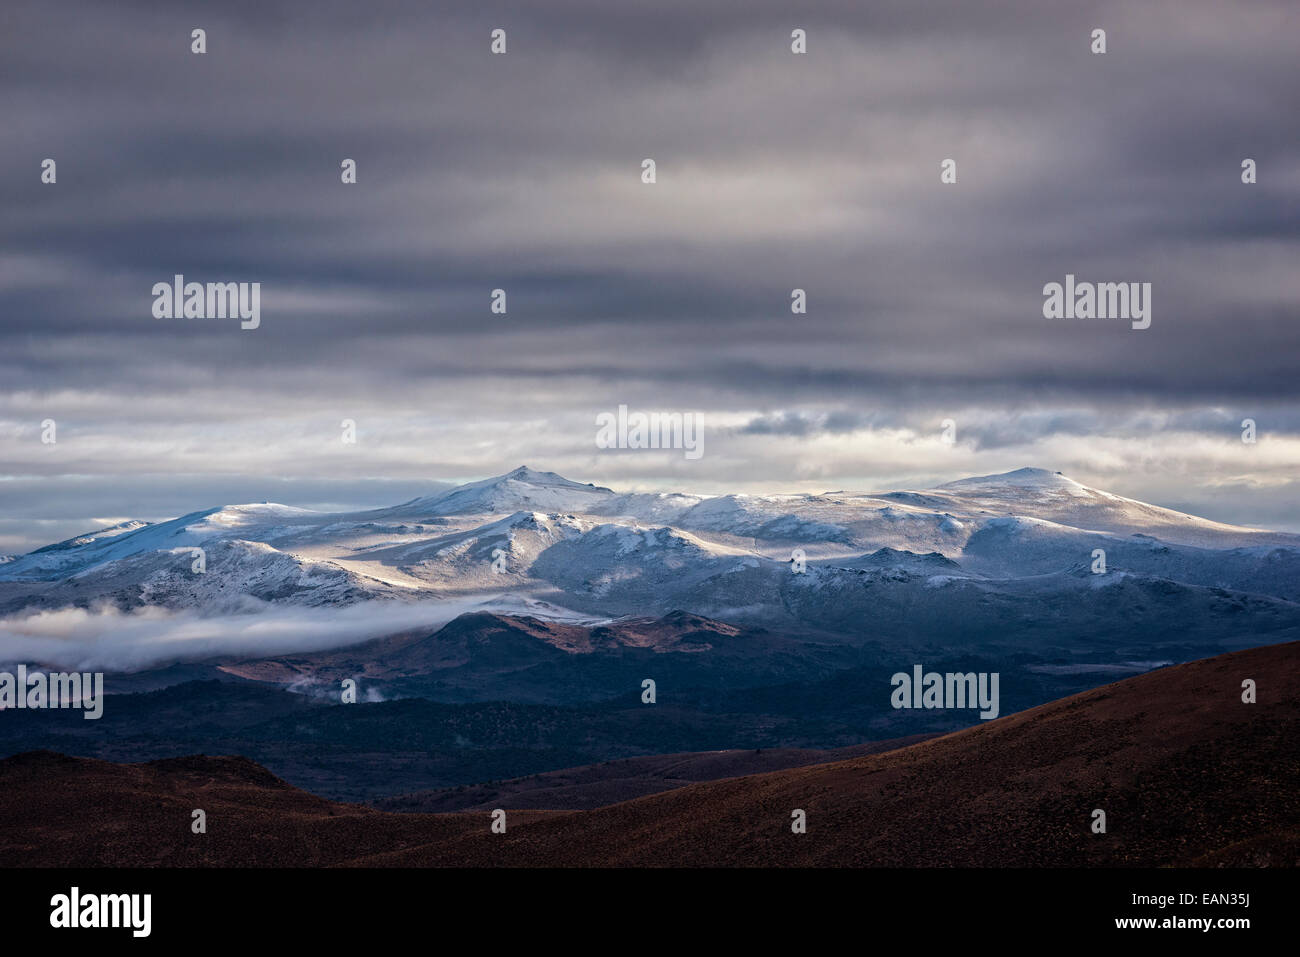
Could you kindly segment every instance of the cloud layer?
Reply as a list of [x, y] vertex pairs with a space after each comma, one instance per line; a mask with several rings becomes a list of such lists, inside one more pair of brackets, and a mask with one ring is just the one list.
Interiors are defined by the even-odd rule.
[[267, 606], [239, 615], [204, 616], [152, 606], [125, 613], [111, 607], [93, 609], [67, 608], [0, 619], [0, 663], [35, 662], [58, 669], [82, 671], [135, 671], [170, 662], [246, 655], [255, 657], [328, 649], [417, 628], [435, 630], [461, 614], [481, 609], [483, 599], [454, 599], [432, 603], [406, 604], [373, 602], [340, 608], [314, 609]]
[[[409, 3], [60, 4], [7, 4], [0, 39], [0, 98], [6, 130], [0, 170], [0, 553], [35, 547], [98, 517], [160, 518], [223, 501], [270, 498], [300, 505], [382, 504], [427, 491], [434, 480], [479, 478], [525, 463], [608, 485], [696, 489], [886, 487], [1039, 464], [1106, 488], [1238, 522], [1298, 528], [1300, 321], [1297, 12], [1293, 2], [889, 4], [665, 1], [633, 11], [593, 0], [494, 3], [490, 9]], [[150, 288], [179, 272], [192, 279], [262, 282], [262, 328], [244, 333], [234, 321], [152, 319]], [[618, 406], [705, 414], [705, 458], [595, 448], [595, 415]], [[1042, 286], [1065, 278], [1153, 283], [1153, 326], [1042, 319]], [[507, 56], [487, 52], [493, 27], [508, 30]], [[808, 315], [790, 314], [790, 289], [807, 289]], [[808, 54], [790, 54], [792, 28], [808, 30]], [[939, 184], [939, 161], [957, 160], [957, 184]], [[508, 314], [489, 313], [491, 289], [507, 290]], [[1092, 28], [1107, 29], [1108, 53], [1089, 53]], [[43, 158], [58, 160], [58, 184], [39, 182]], [[1242, 158], [1258, 161], [1259, 183], [1240, 183]], [[207, 30], [208, 53], [190, 54], [192, 28]], [[357, 185], [338, 179], [344, 157], [358, 161]], [[657, 160], [658, 183], [640, 183], [642, 158]], [[340, 443], [341, 420], [356, 420], [358, 444]], [[1259, 443], [1240, 442], [1242, 419], [1257, 421]], [[938, 441], [944, 418], [957, 423], [957, 445]], [[57, 444], [40, 442], [43, 420], [57, 422]]]

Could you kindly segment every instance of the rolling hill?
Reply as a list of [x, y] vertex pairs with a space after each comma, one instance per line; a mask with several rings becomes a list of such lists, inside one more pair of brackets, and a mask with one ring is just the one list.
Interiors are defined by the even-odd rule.
[[[22, 866], [335, 866], [977, 866], [1296, 865], [1300, 859], [1300, 756], [1293, 745], [1300, 728], [1300, 646], [1286, 643], [1157, 670], [910, 747], [829, 763], [694, 784], [589, 811], [508, 810], [506, 834], [492, 834], [488, 813], [400, 814], [329, 802], [293, 788], [244, 758], [188, 757], [128, 766], [37, 751], [0, 760], [0, 861]], [[191, 811], [207, 812], [208, 833], [191, 833]], [[1257, 681], [1259, 703], [1242, 702], [1242, 681]], [[807, 833], [791, 831], [794, 810], [807, 812]], [[1097, 808], [1106, 812], [1106, 833], [1091, 830]]]

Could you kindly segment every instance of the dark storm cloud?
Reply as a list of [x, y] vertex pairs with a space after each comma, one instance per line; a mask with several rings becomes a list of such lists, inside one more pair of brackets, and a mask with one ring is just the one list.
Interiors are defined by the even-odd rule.
[[[579, 0], [486, 3], [16, 3], [0, 13], [0, 204], [0, 473], [39, 483], [58, 476], [102, 476], [85, 514], [115, 514], [132, 499], [129, 483], [165, 473], [307, 479], [323, 467], [366, 502], [365, 480], [474, 477], [529, 461], [595, 480], [677, 481], [660, 466], [591, 455], [591, 417], [622, 402], [718, 413], [722, 439], [696, 473], [707, 485], [768, 472], [773, 480], [938, 474], [933, 462], [894, 463], [876, 473], [813, 444], [883, 430], [906, 445], [956, 415], [966, 449], [1034, 458], [1057, 442], [1223, 440], [1246, 415], [1294, 438], [1300, 316], [1297, 10], [1294, 3], [890, 3], [673, 0], [633, 5]], [[1153, 326], [1043, 320], [1041, 287], [1069, 273], [1088, 280], [1152, 282]], [[192, 279], [262, 282], [263, 325], [152, 319], [150, 288], [179, 272]], [[1290, 452], [1236, 467], [1234, 447], [1166, 473], [1221, 467], [1224, 479], [1294, 471]], [[348, 416], [378, 448], [345, 463], [323, 446]], [[4, 504], [33, 518], [56, 513], [10, 487]], [[33, 444], [45, 417], [64, 428], [57, 453]], [[202, 491], [260, 499], [242, 477]], [[488, 31], [508, 30], [509, 54], [489, 56]], [[321, 489], [296, 484], [280, 499], [319, 502]], [[488, 293], [507, 289], [509, 315], [488, 314]], [[958, 184], [939, 185], [939, 160], [957, 159]], [[1259, 184], [1239, 183], [1242, 157], [1259, 161]], [[1097, 473], [1124, 476], [1136, 444]], [[1108, 54], [1087, 52], [1092, 28], [1108, 30]], [[358, 185], [338, 182], [343, 157], [358, 160]], [[808, 290], [808, 315], [790, 315], [792, 288]], [[657, 159], [659, 183], [639, 183], [641, 158]], [[790, 55], [792, 28], [808, 30], [809, 53]], [[59, 161], [57, 186], [38, 181], [45, 156]], [[188, 52], [193, 27], [207, 29], [208, 54]]]

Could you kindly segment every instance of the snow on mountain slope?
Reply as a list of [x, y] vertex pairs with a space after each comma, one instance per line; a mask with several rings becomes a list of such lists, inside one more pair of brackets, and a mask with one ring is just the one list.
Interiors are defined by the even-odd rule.
[[1031, 517], [1083, 529], [1123, 534], [1146, 533], [1180, 544], [1225, 547], [1259, 544], [1297, 544], [1300, 536], [1273, 533], [1216, 522], [1094, 489], [1044, 469], [1024, 468], [1009, 473], [963, 479], [923, 492], [928, 508], [943, 508], [975, 519], [984, 515]]
[[591, 514], [613, 517], [625, 516], [634, 517], [638, 520], [676, 524], [680, 517], [708, 498], [704, 496], [676, 493], [628, 493], [615, 496], [607, 501], [589, 509]]
[[867, 551], [889, 548], [919, 552], [937, 551], [951, 555], [959, 554], [969, 532], [962, 522], [947, 513], [873, 496], [834, 493], [823, 495], [784, 495], [772, 496], [728, 495], [707, 499], [686, 512], [674, 524], [704, 537], [724, 542], [741, 543], [771, 558], [787, 560], [796, 546], [813, 558], [846, 558]]
[[4, 569], [5, 578], [40, 580], [70, 576], [96, 566], [148, 552], [185, 547], [199, 547], [210, 541], [234, 538], [270, 542], [285, 534], [296, 525], [320, 523], [320, 513], [265, 502], [259, 505], [225, 506], [192, 513], [170, 521], [158, 523], [129, 522], [42, 548], [18, 558]]
[[98, 565], [33, 592], [25, 603], [0, 602], [3, 609], [57, 608], [93, 601], [105, 601], [123, 610], [152, 606], [173, 609], [199, 608], [206, 613], [228, 613], [255, 609], [260, 601], [307, 607], [350, 604], [373, 598], [394, 597], [394, 589], [386, 583], [329, 562], [307, 560], [283, 553], [264, 543], [226, 539], [210, 541], [203, 546], [203, 571], [196, 571], [194, 548], [186, 546], [136, 553]]
[[1174, 544], [1138, 532], [1126, 537], [1077, 529], [1039, 519], [993, 518], [983, 523], [964, 548], [960, 565], [968, 572], [985, 577], [1007, 579], [1040, 575], [1068, 569], [1092, 573], [1096, 549], [1104, 553], [1106, 575], [1130, 573], [1193, 584], [1275, 596], [1300, 602], [1300, 548], [1275, 546], [1222, 549]]
[[993, 494], [1002, 494], [1011, 489], [1019, 490], [1025, 496], [1053, 496], [1062, 495], [1087, 498], [1094, 494], [1092, 490], [1058, 472], [1052, 472], [1046, 469], [1026, 467], [1005, 473], [965, 478], [940, 485], [938, 490], [946, 490]]
[[555, 544], [583, 533], [592, 524], [569, 516], [520, 511], [501, 519], [471, 528], [397, 544], [391, 544], [359, 551], [352, 560], [395, 567], [403, 574], [428, 586], [436, 587], [443, 593], [458, 591], [474, 592], [517, 585], [541, 553]]
[[837, 516], [833, 510], [820, 509], [814, 497], [793, 495], [773, 496], [726, 495], [702, 501], [682, 515], [678, 523], [684, 528], [758, 538], [788, 539], [810, 541], [850, 541], [847, 529], [834, 520]]
[[610, 501], [616, 494], [610, 489], [570, 481], [555, 473], [539, 471], [522, 466], [505, 475], [467, 484], [433, 496], [415, 499], [391, 510], [394, 514], [429, 515], [488, 514], [523, 510], [555, 512], [588, 511]]
[[[0, 564], [0, 610], [112, 601], [121, 605], [228, 606], [244, 597], [293, 605], [352, 603], [373, 598], [419, 600], [488, 592], [614, 616], [677, 608], [724, 618], [726, 610], [787, 615], [809, 604], [795, 599], [819, 590], [818, 602], [854, 606], [865, 583], [921, 583], [932, 591], [962, 580], [1006, 580], [1088, 570], [1094, 549], [1104, 549], [1113, 572], [1298, 600], [1300, 592], [1300, 537], [1224, 525], [1096, 490], [1044, 469], [1028, 469], [948, 483], [933, 489], [861, 494], [699, 496], [675, 493], [621, 493], [523, 467], [508, 473], [391, 507], [351, 513], [325, 513], [269, 503], [217, 507], [155, 524], [128, 522], [62, 542]], [[207, 568], [201, 576], [190, 571], [193, 548], [205, 548]], [[808, 563], [808, 576], [791, 575], [796, 548]]]
[[671, 604], [671, 596], [705, 578], [726, 570], [772, 563], [745, 550], [703, 540], [687, 532], [665, 526], [605, 523], [593, 526], [579, 536], [565, 540], [539, 554], [530, 574], [562, 589], [567, 596], [580, 598], [579, 608], [597, 608], [601, 599], [609, 598], [622, 613], [632, 613], [637, 605], [658, 607], [662, 603]]

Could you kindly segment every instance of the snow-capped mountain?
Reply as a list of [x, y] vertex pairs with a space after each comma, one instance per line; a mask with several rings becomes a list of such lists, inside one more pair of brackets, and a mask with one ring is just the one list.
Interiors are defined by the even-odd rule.
[[[683, 610], [719, 618], [833, 627], [896, 602], [953, 603], [955, 595], [1070, 594], [1120, 586], [1227, 590], [1282, 603], [1285, 618], [1300, 599], [1300, 536], [1225, 525], [1093, 489], [1054, 472], [1036, 468], [966, 479], [929, 489], [863, 493], [701, 496], [682, 493], [623, 493], [521, 466], [512, 472], [390, 507], [353, 513], [325, 513], [270, 503], [218, 507], [157, 523], [127, 522], [42, 548], [0, 564], [0, 612], [107, 602], [126, 609], [143, 606], [227, 610], [252, 602], [315, 606], [505, 594], [594, 615], [621, 616]], [[1098, 550], [1104, 553], [1105, 573], [1098, 573]]]
[[416, 499], [386, 511], [391, 515], [433, 516], [498, 514], [523, 510], [550, 512], [589, 512], [616, 497], [610, 489], [570, 481], [555, 473], [534, 470], [524, 465], [504, 475], [459, 486], [436, 495]]

